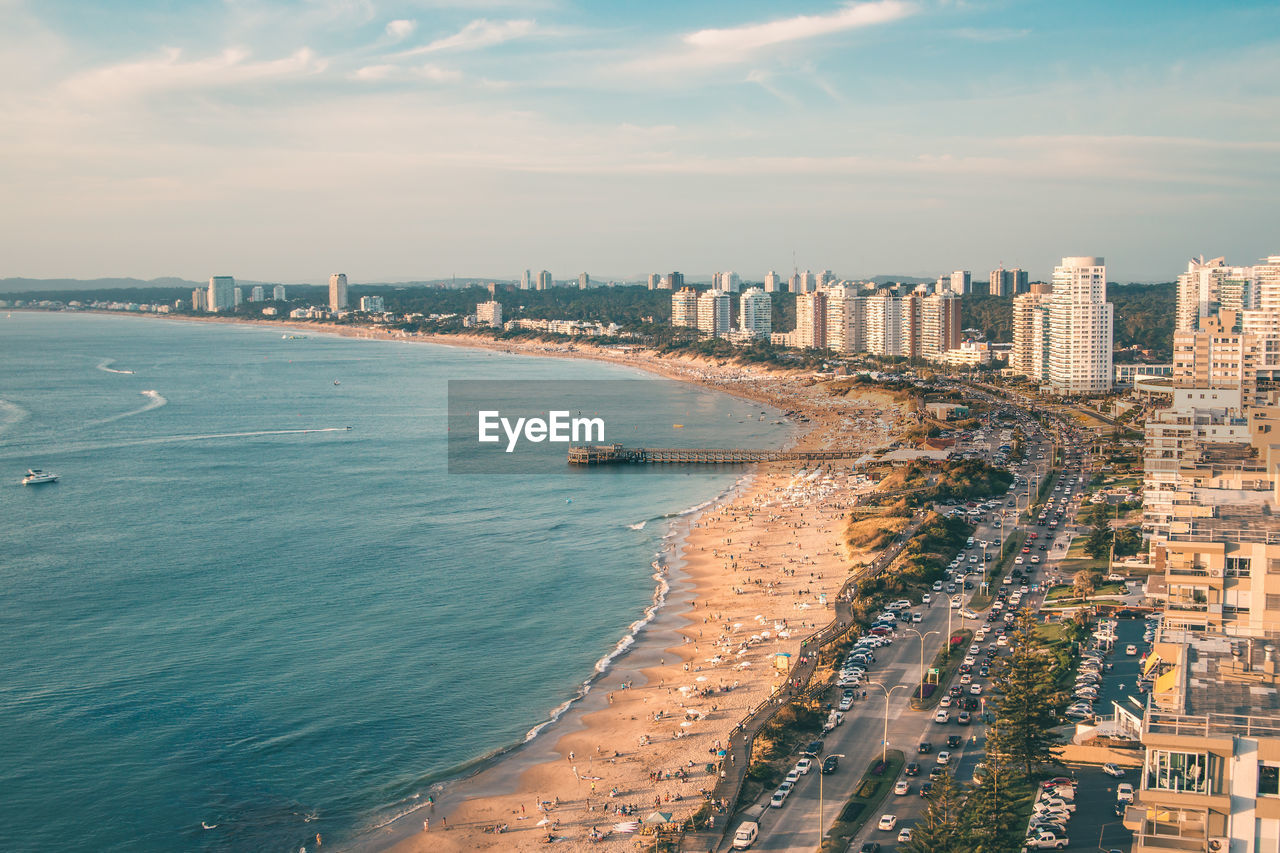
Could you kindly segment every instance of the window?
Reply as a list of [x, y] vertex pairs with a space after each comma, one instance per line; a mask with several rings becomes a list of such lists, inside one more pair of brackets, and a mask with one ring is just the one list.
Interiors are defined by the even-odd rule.
[[1280, 796], [1280, 766], [1265, 764], [1259, 764], [1258, 795]]
[[1280, 610], [1280, 594], [1266, 594], [1266, 610]]
[[1149, 750], [1147, 757], [1146, 776], [1146, 789], [1181, 792], [1212, 793], [1213, 786], [1210, 777], [1210, 760], [1217, 766], [1222, 759], [1203, 753], [1190, 753], [1160, 750]]

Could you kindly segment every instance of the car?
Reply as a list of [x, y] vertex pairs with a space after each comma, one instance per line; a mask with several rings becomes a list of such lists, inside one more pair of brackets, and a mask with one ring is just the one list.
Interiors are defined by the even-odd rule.
[[806, 755], [811, 757], [815, 757], [821, 754], [824, 748], [824, 741], [819, 739], [809, 743], [802, 752], [801, 755]]
[[972, 684], [972, 676], [970, 672], [966, 672], [961, 674], [959, 681], [959, 685], [966, 686]]
[[912, 828], [904, 827], [899, 832], [897, 838], [898, 842], [903, 843], [911, 842], [913, 838]]
[[1114, 763], [1107, 763], [1102, 766], [1103, 772], [1110, 776], [1117, 778], [1122, 778], [1125, 774], [1125, 770]]
[[904, 768], [904, 776], [911, 777], [918, 775], [920, 770], [919, 764], [914, 762], [908, 762]]
[[781, 808], [785, 803], [789, 792], [785, 792], [780, 789], [772, 795], [769, 804], [771, 808]]
[[976, 683], [969, 685], [969, 693], [972, 695], [981, 695], [983, 691], [983, 687], [979, 684]]
[[920, 754], [927, 754], [933, 751], [932, 743], [927, 741], [923, 741], [918, 744], [917, 751]]
[[821, 773], [825, 775], [829, 775], [833, 773], [838, 769], [839, 763], [839, 758], [835, 755], [830, 755], [823, 762], [821, 770]]
[[881, 849], [879, 842], [871, 841], [863, 843], [859, 849], [859, 853], [880, 853]]
[[897, 821], [896, 815], [892, 814], [883, 814], [877, 825], [877, 829], [883, 831], [891, 831], [896, 827]]
[[931, 589], [935, 592], [941, 592], [943, 589], [943, 582], [940, 580], [934, 582]]
[[936, 724], [945, 724], [949, 722], [950, 718], [949, 712], [945, 709], [939, 709], [935, 714], [933, 719]]
[[794, 768], [788, 772], [784, 780], [794, 785], [799, 780], [800, 772], [797, 768]]
[[963, 688], [958, 685], [953, 685], [949, 690], [949, 694], [953, 697], [959, 697], [964, 693]]
[[932, 600], [932, 596], [928, 593], [922, 594], [922, 604], [929, 605]]
[[904, 779], [897, 781], [894, 787], [894, 795], [904, 795], [909, 793], [911, 788], [910, 782]]
[[936, 758], [936, 762], [938, 766], [945, 766], [949, 765], [951, 756], [949, 751], [939, 751]]
[[1076, 781], [1069, 777], [1058, 776], [1050, 779], [1042, 783], [1041, 787], [1042, 791], [1051, 792], [1056, 789], [1069, 788], [1074, 792]]
[[963, 742], [963, 737], [959, 735], [952, 735], [947, 738], [946, 744], [949, 749], [955, 749], [960, 747]]
[[949, 708], [952, 703], [952, 697], [949, 695], [944, 695], [939, 701], [939, 706], [942, 708]]
[[920, 797], [927, 798], [931, 796], [933, 787], [933, 783], [930, 781], [922, 784], [918, 792]]
[[1117, 801], [1121, 803], [1132, 804], [1134, 801], [1134, 788], [1132, 784], [1126, 783], [1121, 783], [1117, 786], [1116, 797]]
[[971, 721], [971, 715], [969, 711], [961, 711], [957, 717], [957, 724], [962, 726], [969, 725]]
[[1138, 653], [1137, 645], [1129, 644], [1125, 650], [1125, 654], [1129, 656], [1136, 656]]

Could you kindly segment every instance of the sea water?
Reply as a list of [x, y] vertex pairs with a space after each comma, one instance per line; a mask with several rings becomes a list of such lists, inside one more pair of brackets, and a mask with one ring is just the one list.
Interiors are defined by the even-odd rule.
[[[432, 783], [527, 737], [602, 668], [654, 600], [653, 560], [671, 518], [729, 488], [738, 471], [603, 469], [545, 477], [450, 477], [444, 456], [447, 379], [628, 379], [646, 375], [616, 365], [318, 334], [286, 340], [276, 328], [107, 316], [16, 312], [0, 322], [0, 781], [0, 845], [6, 850], [172, 851], [177, 849], [293, 851], [321, 832], [328, 848], [357, 838], [419, 800]], [[716, 416], [715, 446], [762, 446], [782, 440], [772, 412], [762, 421], [761, 406], [692, 386], [637, 382], [635, 389], [658, 423], [680, 423], [694, 410]], [[61, 482], [37, 487], [18, 485], [28, 466], [56, 471]]]

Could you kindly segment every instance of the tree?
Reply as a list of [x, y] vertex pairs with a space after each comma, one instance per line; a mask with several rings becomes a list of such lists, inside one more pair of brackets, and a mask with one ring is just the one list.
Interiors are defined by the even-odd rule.
[[1107, 520], [1103, 518], [1096, 520], [1085, 545], [1085, 552], [1095, 559], [1102, 559], [1110, 554], [1113, 537], [1113, 533]]
[[965, 830], [972, 853], [1001, 853], [1016, 848], [1023, 822], [1018, 807], [1018, 779], [1007, 763], [989, 757], [983, 771], [980, 784], [970, 795], [965, 805], [966, 821]]
[[1052, 730], [1058, 723], [1054, 709], [1062, 702], [1055, 681], [1058, 661], [1037, 635], [1034, 615], [1023, 612], [1012, 637], [1010, 656], [1000, 663], [995, 680], [1001, 691], [995, 710], [996, 719], [988, 734], [988, 757], [995, 762], [1006, 762], [1029, 779], [1036, 766], [1054, 761], [1057, 742]]
[[949, 773], [943, 773], [933, 784], [932, 795], [924, 817], [913, 828], [913, 838], [905, 849], [913, 853], [959, 853], [967, 848], [963, 820], [963, 799], [959, 788]]

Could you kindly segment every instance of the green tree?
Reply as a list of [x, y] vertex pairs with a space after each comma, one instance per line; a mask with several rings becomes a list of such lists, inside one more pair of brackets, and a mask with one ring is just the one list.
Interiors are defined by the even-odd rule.
[[1023, 823], [1018, 807], [1020, 781], [1007, 763], [989, 757], [982, 774], [981, 782], [970, 795], [965, 805], [965, 832], [972, 853], [1001, 853], [1016, 848]]
[[1011, 638], [1012, 653], [1000, 662], [995, 680], [1000, 691], [995, 710], [996, 719], [988, 733], [988, 758], [994, 762], [1005, 762], [1029, 779], [1036, 766], [1052, 762], [1057, 751], [1057, 739], [1051, 730], [1058, 724], [1055, 711], [1062, 699], [1056, 685], [1058, 660], [1036, 634], [1035, 616], [1024, 611]]
[[1085, 552], [1097, 560], [1109, 556], [1112, 544], [1113, 533], [1111, 528], [1105, 517], [1096, 520], [1085, 545]]
[[933, 784], [932, 796], [924, 816], [913, 828], [913, 840], [904, 848], [912, 853], [958, 853], [967, 849], [963, 814], [964, 804], [960, 789], [949, 773], [944, 773]]

